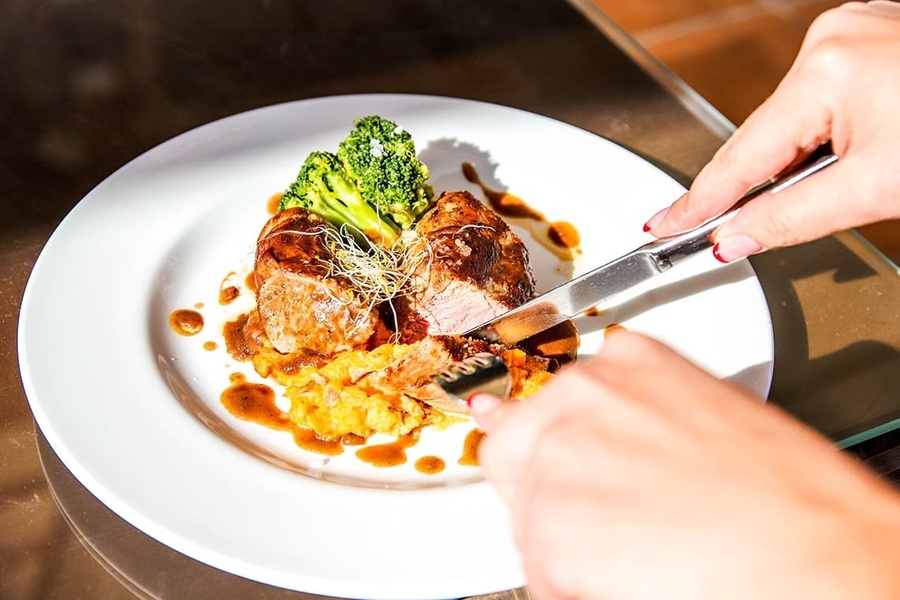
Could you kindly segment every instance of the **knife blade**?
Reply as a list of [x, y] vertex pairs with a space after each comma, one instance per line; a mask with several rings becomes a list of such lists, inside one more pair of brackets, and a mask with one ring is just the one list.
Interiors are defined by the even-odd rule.
[[596, 268], [466, 332], [464, 336], [511, 345], [601, 305], [667, 271], [683, 261], [713, 246], [712, 237], [717, 229], [736, 215], [745, 203], [764, 193], [776, 193], [836, 162], [838, 157], [830, 151], [830, 144], [825, 144], [789, 170], [756, 187], [740, 199], [731, 210], [687, 232], [654, 240], [606, 264]]

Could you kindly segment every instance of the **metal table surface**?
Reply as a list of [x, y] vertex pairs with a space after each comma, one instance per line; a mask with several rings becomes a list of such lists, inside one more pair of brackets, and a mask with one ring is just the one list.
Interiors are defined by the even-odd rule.
[[[371, 92], [423, 93], [475, 99], [513, 106], [566, 121], [606, 137], [652, 161], [686, 185], [733, 128], [716, 111], [648, 55], [586, 0], [533, 2], [458, 0], [304, 3], [275, 0], [214, 3], [130, 0], [72, 3], [11, 0], [0, 6], [0, 54], [4, 59], [0, 90], [0, 327], [0, 597], [11, 600], [39, 598], [310, 598], [314, 596], [258, 584], [208, 567], [154, 542], [105, 508], [71, 476], [36, 429], [20, 382], [16, 350], [16, 323], [22, 292], [35, 259], [52, 231], [84, 194], [125, 162], [174, 135], [226, 115], [279, 102], [335, 94]], [[898, 467], [896, 426], [900, 425], [900, 280], [897, 269], [853, 231], [799, 247], [771, 252], [753, 259], [773, 317], [776, 345], [775, 373], [770, 399], [889, 477]], [[510, 590], [491, 597], [525, 598], [525, 590]]]

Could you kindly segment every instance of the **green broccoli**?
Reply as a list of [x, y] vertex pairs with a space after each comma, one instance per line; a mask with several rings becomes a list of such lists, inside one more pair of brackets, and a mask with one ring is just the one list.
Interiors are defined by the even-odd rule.
[[377, 208], [363, 198], [355, 180], [346, 172], [340, 159], [333, 153], [321, 151], [314, 151], [308, 155], [296, 179], [283, 194], [279, 206], [279, 210], [300, 207], [319, 215], [338, 227], [347, 224], [370, 240], [389, 247], [398, 239], [399, 227], [383, 215], [379, 214]]
[[429, 208], [433, 195], [433, 190], [426, 182], [429, 176], [428, 166], [418, 160], [411, 134], [395, 123], [379, 116], [368, 116], [355, 120], [353, 128], [344, 141], [340, 143], [337, 154], [346, 169], [356, 181], [362, 195], [366, 200], [374, 205], [380, 214], [389, 216], [401, 229], [410, 229], [422, 213]]
[[427, 166], [418, 160], [411, 135], [396, 124], [379, 116], [369, 116], [357, 120], [347, 137], [339, 145], [337, 154], [322, 151], [310, 152], [296, 179], [282, 196], [279, 210], [300, 207], [320, 215], [338, 227], [346, 224], [373, 242], [389, 247], [395, 243], [401, 231], [412, 228], [418, 218], [431, 204], [433, 190], [426, 182], [430, 173]]

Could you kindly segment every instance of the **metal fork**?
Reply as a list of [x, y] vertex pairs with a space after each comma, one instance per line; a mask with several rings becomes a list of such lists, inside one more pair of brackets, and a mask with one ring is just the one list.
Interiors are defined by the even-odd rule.
[[506, 398], [510, 392], [511, 380], [509, 370], [501, 357], [486, 352], [473, 355], [463, 360], [451, 363], [443, 370], [431, 377], [446, 393], [451, 400], [463, 405], [467, 404], [465, 399], [476, 392], [484, 392]]

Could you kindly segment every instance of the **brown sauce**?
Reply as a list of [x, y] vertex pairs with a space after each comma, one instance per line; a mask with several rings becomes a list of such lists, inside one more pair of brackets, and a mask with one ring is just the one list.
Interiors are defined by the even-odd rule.
[[[327, 440], [319, 437], [312, 430], [296, 426], [290, 419], [289, 415], [276, 406], [274, 390], [268, 385], [248, 382], [243, 374], [234, 373], [230, 376], [231, 384], [221, 395], [220, 400], [230, 414], [240, 419], [281, 431], [290, 431], [297, 445], [303, 449], [323, 455], [334, 456], [341, 454], [344, 450], [342, 444], [343, 440]], [[350, 443], [357, 443], [354, 439]]]
[[626, 328], [625, 327], [619, 324], [610, 324], [604, 328], [604, 335], [606, 335], [611, 332], [617, 330], [623, 330]]
[[273, 195], [268, 199], [266, 206], [268, 214], [275, 215], [279, 210], [279, 205], [283, 194], [284, 193], [280, 192]]
[[542, 332], [536, 334], [520, 342], [519, 345], [532, 355], [543, 357], [553, 361], [551, 370], [556, 370], [561, 366], [576, 360], [579, 346], [579, 332], [573, 321], [568, 320]]
[[208, 341], [204, 342], [203, 346], [202, 346], [204, 350], [210, 351], [214, 351], [218, 348], [218, 344], [214, 341], [209, 340], [211, 341]]
[[251, 271], [247, 276], [244, 283], [246, 288], [252, 293], [256, 293], [256, 286], [255, 271]]
[[520, 197], [506, 191], [494, 190], [483, 183], [474, 165], [465, 161], [461, 166], [464, 177], [470, 182], [480, 187], [490, 207], [499, 215], [509, 218], [519, 219], [521, 225], [529, 229], [534, 240], [562, 260], [571, 261], [580, 250], [580, 236], [573, 224], [562, 222], [549, 223], [542, 213], [532, 208]]
[[491, 208], [501, 216], [531, 219], [539, 221], [546, 221], [544, 215], [528, 206], [522, 198], [508, 192], [491, 189], [483, 183], [473, 164], [465, 161], [462, 165], [462, 173], [468, 181], [480, 187]]
[[198, 302], [194, 304], [194, 308], [198, 310], [200, 310], [204, 307], [204, 303], [202, 302]]
[[226, 305], [230, 304], [240, 296], [240, 288], [232, 283], [237, 274], [233, 272], [229, 272], [222, 281], [219, 288], [218, 301], [220, 305]]
[[169, 321], [170, 326], [176, 333], [186, 336], [192, 336], [198, 334], [203, 329], [204, 321], [202, 316], [198, 311], [187, 309], [179, 309], [174, 311], [170, 314]]
[[245, 329], [250, 316], [248, 312], [239, 316], [233, 321], [227, 321], [223, 327], [223, 334], [228, 354], [237, 361], [244, 361], [250, 358], [253, 354], [245, 333]]
[[583, 314], [587, 317], [595, 317], [599, 316], [603, 313], [602, 312], [599, 308], [595, 307], [592, 307], [586, 310], [585, 310]]
[[407, 463], [407, 457], [406, 450], [416, 444], [419, 438], [419, 433], [417, 429], [408, 434], [400, 436], [393, 442], [368, 446], [357, 451], [356, 456], [365, 462], [377, 467], [392, 467]]
[[334, 440], [327, 440], [317, 436], [313, 430], [294, 426], [291, 429], [295, 443], [301, 448], [315, 453], [330, 456], [336, 456], [343, 453], [344, 449], [340, 441]]
[[[261, 425], [275, 430], [290, 432], [297, 446], [304, 450], [327, 456], [336, 456], [342, 454], [346, 446], [358, 446], [366, 443], [366, 438], [351, 434], [345, 435], [339, 441], [320, 438], [313, 430], [295, 425], [288, 414], [277, 406], [274, 389], [265, 384], [248, 382], [245, 375], [236, 372], [230, 375], [231, 385], [221, 393], [220, 401], [229, 413], [239, 419]], [[418, 429], [398, 437], [392, 442], [363, 447], [356, 451], [356, 456], [363, 461], [377, 467], [393, 467], [408, 463], [407, 450], [418, 443], [420, 431]], [[458, 464], [466, 466], [478, 466], [477, 450], [484, 433], [478, 429], [473, 429], [466, 436]], [[414, 466], [418, 472], [428, 475], [435, 475], [445, 470], [446, 464], [443, 458], [428, 455], [417, 459]]]
[[470, 431], [464, 440], [462, 456], [458, 459], [458, 464], [466, 466], [478, 466], [478, 461], [477, 456], [478, 448], [485, 434], [482, 430], [476, 428]]
[[239, 297], [240, 293], [240, 289], [235, 286], [227, 286], [220, 289], [219, 296], [219, 304], [223, 305], [227, 305], [231, 303]]
[[417, 459], [414, 465], [416, 470], [421, 473], [429, 475], [433, 475], [442, 472], [445, 468], [446, 465], [444, 460], [436, 456], [424, 456], [418, 459]]
[[221, 395], [220, 399], [225, 408], [234, 416], [240, 419], [256, 423], [277, 430], [287, 430], [292, 427], [292, 423], [286, 413], [276, 406], [274, 390], [269, 385], [248, 382], [243, 374], [234, 373], [230, 376], [231, 384]]
[[549, 224], [548, 235], [551, 241], [562, 247], [572, 249], [577, 248], [580, 244], [580, 235], [577, 229], [572, 224], [565, 222], [560, 221]]

